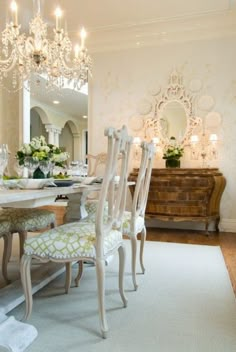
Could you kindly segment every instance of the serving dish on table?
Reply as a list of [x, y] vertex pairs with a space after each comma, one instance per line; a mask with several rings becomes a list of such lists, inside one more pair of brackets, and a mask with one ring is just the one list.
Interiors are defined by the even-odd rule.
[[42, 179], [33, 179], [25, 178], [23, 179], [11, 179], [5, 180], [3, 181], [6, 188], [13, 189], [17, 188], [20, 189], [41, 189], [47, 186], [55, 186], [55, 185], [52, 178]]
[[71, 179], [54, 179], [53, 182], [57, 187], [68, 187], [73, 185], [74, 183], [75, 182]]

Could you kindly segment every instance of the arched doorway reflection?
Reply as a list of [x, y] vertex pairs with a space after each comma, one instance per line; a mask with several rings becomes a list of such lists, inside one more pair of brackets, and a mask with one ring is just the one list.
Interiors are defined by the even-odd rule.
[[68, 160], [68, 162], [72, 162], [70, 161], [74, 160], [74, 146], [73, 135], [71, 127], [69, 123], [67, 121], [66, 123], [62, 130], [61, 134], [59, 138], [59, 145], [63, 151], [64, 151], [68, 152], [70, 156]]
[[40, 114], [40, 113], [37, 108], [32, 108], [30, 112], [30, 141], [34, 137], [43, 135], [47, 141], [48, 139], [48, 134], [45, 127], [45, 124], [43, 124]]

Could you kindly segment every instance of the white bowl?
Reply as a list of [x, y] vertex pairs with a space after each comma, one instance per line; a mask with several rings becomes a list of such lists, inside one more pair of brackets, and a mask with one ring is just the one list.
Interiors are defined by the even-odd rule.
[[7, 187], [5, 188], [12, 189], [18, 188], [19, 179], [9, 179], [7, 180], [3, 180], [3, 184]]
[[27, 189], [40, 189], [48, 185], [52, 184], [53, 180], [54, 179], [47, 178], [49, 179], [20, 179], [18, 183], [18, 185], [20, 188]]

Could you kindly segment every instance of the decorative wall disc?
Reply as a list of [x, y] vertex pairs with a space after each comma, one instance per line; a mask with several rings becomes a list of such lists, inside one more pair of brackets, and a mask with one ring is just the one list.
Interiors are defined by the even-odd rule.
[[204, 95], [205, 96], [201, 96], [198, 101], [198, 107], [202, 110], [209, 111], [214, 107], [215, 103], [214, 98], [210, 96]]
[[152, 104], [149, 100], [145, 99], [142, 99], [138, 104], [137, 110], [139, 114], [144, 115], [149, 114], [151, 112], [152, 108]]
[[221, 124], [222, 118], [220, 114], [220, 113], [214, 111], [209, 113], [208, 113], [205, 118], [205, 123], [206, 127], [217, 127]]
[[142, 116], [134, 115], [130, 117], [128, 121], [128, 125], [131, 130], [135, 131], [139, 131], [143, 129], [144, 125], [144, 121]]
[[199, 79], [194, 79], [190, 81], [189, 87], [190, 91], [195, 92], [197, 92], [201, 90], [202, 86], [202, 81]]

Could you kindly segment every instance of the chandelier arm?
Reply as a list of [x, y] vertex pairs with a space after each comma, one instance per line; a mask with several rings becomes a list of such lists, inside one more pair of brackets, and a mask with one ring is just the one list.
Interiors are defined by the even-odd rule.
[[[9, 59], [4, 60], [0, 60], [0, 70], [6, 72], [8, 72], [12, 70], [16, 64], [17, 60], [12, 54], [11, 52], [11, 55], [7, 58]], [[11, 59], [9, 63], [9, 61], [10, 57]]]

